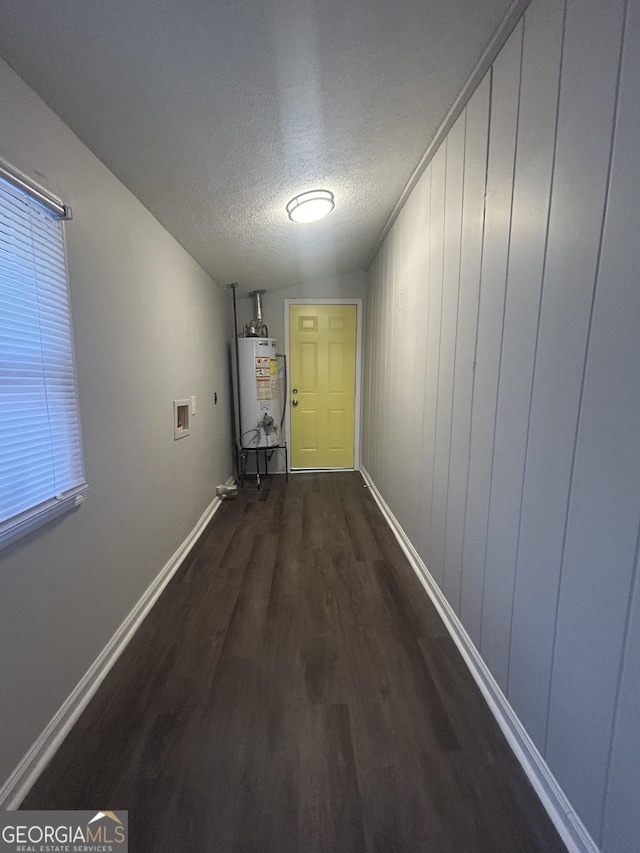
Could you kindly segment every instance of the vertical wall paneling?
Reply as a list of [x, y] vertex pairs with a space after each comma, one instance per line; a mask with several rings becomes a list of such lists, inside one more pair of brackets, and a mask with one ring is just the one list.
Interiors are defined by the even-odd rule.
[[[376, 256], [371, 277], [367, 438], [364, 465], [482, 657], [570, 802], [556, 802], [571, 836], [591, 835], [605, 853], [635, 853], [640, 835], [640, 583], [638, 577], [640, 510], [639, 392], [640, 322], [640, 183], [637, 153], [640, 123], [640, 1], [633, 0], [534, 0], [420, 179]], [[554, 793], [542, 773], [541, 789]]]
[[393, 486], [389, 493], [390, 505], [394, 506], [394, 512], [404, 513], [406, 488], [409, 465], [409, 460], [406, 445], [406, 423], [401, 414], [406, 410], [406, 386], [401, 377], [402, 365], [408, 361], [410, 354], [411, 339], [401, 331], [406, 317], [409, 294], [408, 281], [411, 262], [409, 231], [407, 225], [409, 210], [403, 209], [398, 218], [399, 226], [393, 263], [395, 283], [393, 290], [394, 296], [392, 359], [389, 366], [392, 387], [390, 424], [391, 428], [392, 458], [395, 468], [401, 476], [393, 478]]
[[433, 161], [426, 171], [427, 178], [426, 195], [425, 199], [427, 228], [422, 236], [426, 253], [424, 305], [424, 314], [418, 319], [419, 335], [422, 341], [422, 385], [421, 392], [422, 408], [416, 412], [421, 424], [420, 453], [420, 488], [417, 498], [420, 516], [420, 530], [417, 545], [422, 555], [427, 545], [426, 524], [425, 520], [428, 516], [426, 509], [426, 501], [427, 489], [430, 496], [430, 469], [431, 459], [428, 455], [425, 443], [425, 434], [427, 403], [427, 370], [429, 335], [429, 316], [431, 293], [431, 231], [432, 213]]
[[553, 186], [526, 459], [513, 616], [509, 694], [511, 702], [544, 755], [561, 556], [578, 407], [608, 171], [624, 2], [617, 0], [604, 6], [597, 0], [567, 0]]
[[380, 396], [382, 392], [382, 385], [380, 373], [382, 362], [380, 357], [381, 339], [381, 326], [383, 318], [381, 307], [381, 296], [383, 261], [382, 251], [377, 258], [374, 270], [374, 291], [371, 302], [376, 344], [376, 357], [371, 359], [374, 368], [372, 373], [373, 377], [373, 397], [371, 426], [372, 432], [373, 457], [376, 467], [376, 473], [379, 477], [380, 446], [379, 442], [380, 434]]
[[377, 438], [377, 413], [379, 386], [379, 359], [371, 354], [379, 350], [380, 330], [379, 282], [382, 251], [376, 257], [369, 271], [369, 290], [366, 301], [367, 323], [371, 330], [370, 349], [365, 351], [364, 358], [370, 369], [371, 385], [371, 399], [367, 401], [368, 415], [363, 421], [364, 442], [369, 446], [368, 455], [363, 456], [363, 461], [368, 459], [368, 464], [371, 470], [376, 472], [374, 476], [380, 477], [377, 466], [378, 455]]
[[484, 202], [486, 174], [490, 85], [490, 75], [487, 75], [470, 100], [465, 111], [465, 158], [460, 256], [460, 275], [453, 386], [451, 440], [447, 497], [444, 579], [444, 591], [455, 612], [459, 613], [460, 579], [468, 464], [473, 366], [475, 352], [484, 221]]
[[[399, 226], [396, 232], [390, 280], [392, 303], [392, 313], [390, 349], [391, 356], [388, 366], [391, 382], [389, 422], [390, 428], [389, 451], [391, 459], [399, 471], [405, 471], [401, 438], [405, 423], [400, 422], [402, 389], [400, 383], [399, 369], [404, 355], [406, 339], [401, 333], [402, 318], [405, 310], [407, 259], [404, 253], [406, 232], [405, 224], [407, 215], [399, 217]], [[390, 499], [396, 511], [401, 507], [401, 497], [404, 491], [403, 485], [394, 476], [389, 489]]]
[[[397, 443], [398, 437], [397, 425], [398, 399], [397, 368], [399, 356], [398, 347], [400, 343], [397, 333], [398, 321], [404, 286], [402, 274], [403, 270], [400, 261], [403, 233], [402, 222], [399, 222], [392, 241], [393, 249], [390, 259], [390, 265], [388, 275], [389, 299], [389, 316], [392, 321], [387, 324], [389, 333], [387, 370], [390, 378], [388, 400], [387, 419], [388, 431], [386, 435], [387, 447], [387, 452], [394, 467], [398, 465]], [[401, 487], [396, 478], [390, 476], [388, 488], [390, 499], [394, 507], [398, 508], [398, 497]]]
[[386, 435], [388, 428], [386, 417], [387, 404], [389, 393], [387, 370], [389, 353], [388, 348], [389, 335], [388, 331], [389, 305], [389, 282], [390, 274], [389, 269], [392, 250], [393, 232], [390, 232], [389, 237], [382, 254], [382, 265], [380, 283], [380, 301], [382, 308], [381, 333], [381, 362], [379, 375], [381, 380], [377, 422], [379, 449], [379, 466], [381, 481], [386, 483], [387, 477]]
[[389, 238], [384, 247], [381, 277], [381, 297], [383, 324], [382, 322], [381, 377], [381, 393], [379, 401], [379, 411], [378, 426], [380, 449], [380, 478], [387, 492], [389, 479], [387, 462], [389, 458], [388, 454], [387, 437], [389, 429], [388, 418], [388, 403], [391, 390], [388, 375], [388, 367], [390, 354], [389, 345], [390, 334], [389, 329], [391, 314], [390, 286], [391, 276], [391, 261], [396, 230], [394, 226], [389, 235]]
[[[431, 546], [430, 533], [435, 445], [435, 433], [441, 312], [444, 239], [444, 219], [446, 168], [446, 143], [437, 152], [432, 162], [429, 246], [429, 272], [430, 278], [428, 312], [426, 320], [427, 330], [427, 348], [423, 428], [423, 502], [424, 546], [427, 565], [430, 565]], [[436, 578], [437, 583], [441, 583], [441, 578]]]
[[382, 449], [382, 398], [385, 391], [382, 374], [384, 367], [385, 350], [384, 329], [385, 316], [384, 311], [384, 280], [388, 247], [388, 241], [379, 254], [379, 261], [377, 273], [376, 294], [376, 315], [377, 327], [376, 378], [376, 398], [374, 428], [375, 461], [377, 475], [382, 483]]
[[418, 312], [414, 320], [416, 331], [416, 369], [411, 381], [415, 386], [416, 401], [411, 414], [419, 425], [416, 459], [419, 465], [418, 480], [418, 491], [411, 496], [416, 506], [418, 532], [415, 541], [420, 550], [425, 546], [424, 495], [426, 490], [424, 443], [424, 416], [426, 396], [426, 364], [427, 360], [429, 296], [430, 292], [430, 246], [432, 167], [430, 163], [416, 188], [419, 195], [419, 217], [416, 223], [416, 242], [419, 247], [416, 253], [413, 274], [418, 290]]
[[382, 473], [383, 456], [382, 447], [382, 399], [386, 390], [383, 380], [382, 372], [385, 366], [384, 336], [383, 338], [385, 320], [383, 299], [384, 293], [384, 278], [386, 266], [387, 245], [384, 250], [380, 254], [377, 268], [376, 291], [376, 310], [377, 342], [375, 384], [375, 417], [373, 422], [375, 454], [377, 476], [381, 479]]
[[500, 685], [506, 692], [519, 517], [534, 360], [544, 263], [556, 126], [564, 5], [556, 0], [543, 0], [530, 9], [525, 19], [515, 173], [507, 289], [496, 417], [485, 574], [481, 646], [483, 655]]
[[407, 521], [407, 532], [412, 541], [416, 541], [420, 527], [419, 507], [415, 497], [420, 487], [420, 467], [415, 461], [419, 457], [422, 433], [422, 422], [415, 414], [415, 410], [421, 410], [421, 398], [424, 382], [424, 369], [419, 367], [424, 355], [423, 341], [418, 334], [419, 324], [415, 319], [425, 312], [423, 270], [427, 259], [423, 250], [425, 225], [424, 216], [424, 185], [421, 180], [408, 200], [405, 209], [403, 237], [407, 263], [405, 271], [406, 310], [401, 322], [400, 337], [405, 343], [399, 370], [399, 384], [401, 391], [400, 409], [398, 415], [400, 430], [398, 451], [402, 456], [402, 509]]
[[628, 628], [624, 653], [624, 664], [618, 696], [618, 701], [608, 778], [609, 783], [606, 797], [603, 834], [601, 846], [603, 853], [633, 853], [638, 844], [638, 792], [640, 788], [640, 727], [638, 723], [638, 709], [640, 705], [640, 597], [640, 584], [638, 580], [638, 558], [636, 558], [633, 594], [630, 599]]
[[434, 465], [430, 532], [431, 548], [430, 571], [444, 590], [444, 561], [446, 517], [451, 434], [453, 387], [460, 272], [460, 256], [466, 113], [463, 112], [452, 128], [447, 138], [446, 179], [442, 298], [439, 357], [438, 364]]
[[[362, 361], [363, 381], [361, 432], [360, 438], [361, 448], [361, 460], [372, 458], [373, 451], [371, 430], [366, 427], [371, 421], [372, 415], [373, 391], [374, 359], [363, 357]], [[375, 290], [375, 271], [377, 263], [376, 257], [367, 273], [367, 287], [366, 298], [363, 303], [364, 325], [363, 354], [371, 352], [375, 342], [374, 318], [375, 314], [372, 304]]]
[[413, 337], [407, 333], [411, 306], [415, 298], [415, 289], [411, 286], [410, 271], [412, 266], [410, 217], [414, 205], [413, 200], [400, 214], [401, 225], [398, 237], [395, 261], [400, 286], [396, 290], [393, 356], [392, 364], [394, 389], [392, 418], [393, 452], [392, 458], [396, 461], [397, 469], [402, 474], [401, 478], [395, 478], [396, 490], [393, 498], [395, 507], [402, 513], [406, 512], [407, 490], [410, 481], [413, 465], [407, 439], [408, 427], [406, 416], [410, 398], [410, 389], [407, 381], [406, 364], [413, 364]]
[[[609, 281], [615, 280], [618, 289], [626, 277], [626, 293], [618, 294], [620, 309], [630, 310], [632, 290], [637, 290], [637, 271], [639, 267], [637, 231], [639, 189], [636, 151], [640, 118], [637, 83], [640, 78], [640, 5], [633, 3], [628, 6], [618, 111], [619, 123], [615, 141], [610, 193], [612, 200], [607, 216], [594, 320], [593, 338], [589, 356], [588, 371], [600, 338], [601, 294]], [[638, 580], [638, 544], [636, 544], [633, 590], [629, 598], [629, 611], [611, 749], [603, 832], [601, 846], [604, 853], [632, 853], [638, 845], [638, 793], [640, 789], [640, 728], [639, 721], [640, 695], [640, 584]], [[624, 385], [619, 391], [629, 393], [630, 399], [621, 401], [629, 418], [624, 435], [620, 436], [621, 423], [615, 424], [614, 440], [621, 441], [633, 464], [630, 470], [623, 472], [620, 484], [624, 490], [620, 494], [637, 506], [637, 493], [629, 492], [629, 477], [634, 477], [637, 485], [638, 444], [636, 439], [637, 410], [629, 413], [629, 406], [638, 406], [638, 384], [636, 380], [633, 388]], [[637, 374], [638, 357], [633, 365], [628, 364], [629, 350], [621, 353], [616, 349], [608, 355], [624, 359], [614, 366], [616, 384], [626, 365], [633, 382]], [[604, 446], [613, 453], [614, 476], [619, 475], [620, 452], [607, 433]], [[621, 330], [615, 328], [610, 345], [615, 348], [618, 335], [634, 317], [623, 318]], [[638, 344], [637, 321], [626, 346]], [[592, 379], [589, 374], [585, 390], [585, 413]], [[601, 573], [608, 581], [609, 569], [608, 565], [599, 567]], [[620, 540], [615, 533], [615, 540], [621, 546], [627, 542], [628, 532]], [[619, 402], [605, 396], [602, 404], [609, 405]], [[598, 484], [597, 492], [600, 505], [605, 497]], [[611, 601], [608, 594], [605, 600], [610, 613]], [[614, 576], [619, 574], [619, 567], [614, 563]], [[609, 421], [618, 414], [606, 413]], [[607, 425], [599, 419], [600, 428]], [[609, 511], [606, 520], [612, 522]]]
[[368, 391], [364, 392], [363, 401], [362, 435], [363, 451], [362, 459], [374, 460], [376, 456], [375, 449], [375, 430], [369, 427], [374, 423], [376, 397], [377, 359], [368, 357], [367, 353], [372, 353], [375, 349], [378, 338], [378, 323], [379, 313], [375, 304], [377, 297], [377, 282], [380, 259], [379, 254], [375, 259], [368, 272], [367, 293], [364, 304], [366, 316], [367, 343], [363, 352], [363, 364], [368, 373]]
[[387, 241], [380, 255], [380, 265], [378, 271], [378, 282], [377, 286], [379, 311], [378, 328], [378, 343], [376, 379], [377, 397], [375, 426], [376, 424], [376, 454], [378, 469], [378, 476], [381, 482], [384, 475], [384, 450], [383, 441], [384, 435], [383, 430], [384, 418], [383, 403], [387, 390], [384, 380], [385, 359], [387, 354], [385, 328], [386, 323], [385, 302], [385, 278], [387, 270], [387, 259], [389, 252], [389, 241]]
[[[640, 41], [635, 31], [627, 41], [623, 69], [627, 85], [621, 88], [606, 214], [590, 333], [576, 448], [562, 568], [548, 730], [548, 751], [562, 780], [572, 777], [571, 795], [577, 807], [590, 815], [589, 826], [596, 839], [600, 837], [598, 821], [602, 804], [616, 696], [640, 516], [640, 456], [637, 427], [640, 422], [639, 366], [640, 362], [640, 287], [637, 280], [640, 260], [637, 224], [640, 190], [637, 162], [640, 127], [640, 107], [632, 81], [638, 81]], [[580, 691], [583, 701], [580, 715], [572, 712], [573, 697]]]
[[383, 252], [381, 251], [376, 257], [370, 271], [370, 291], [367, 295], [366, 303], [369, 320], [371, 325], [372, 345], [377, 357], [370, 357], [365, 353], [365, 359], [370, 362], [371, 372], [371, 390], [370, 419], [363, 422], [363, 430], [368, 433], [370, 448], [370, 463], [379, 478], [378, 461], [379, 457], [378, 436], [379, 419], [380, 369], [379, 359], [377, 355], [381, 347], [380, 336], [381, 318], [380, 295], [380, 281], [383, 262]]
[[[399, 222], [392, 229], [389, 247], [385, 277], [386, 310], [385, 314], [388, 319], [386, 326], [386, 350], [385, 369], [386, 379], [385, 383], [386, 391], [382, 405], [383, 419], [384, 447], [384, 458], [395, 465], [395, 445], [393, 431], [394, 400], [396, 392], [393, 367], [395, 358], [394, 345], [396, 312], [395, 305], [399, 288], [399, 278], [396, 274], [397, 270], [396, 262], [397, 250], [401, 226]], [[396, 484], [391, 474], [392, 465], [385, 465], [386, 489], [394, 506], [398, 506], [395, 500]]]
[[470, 459], [463, 551], [461, 602], [461, 615], [468, 632], [475, 643], [480, 646], [483, 588], [489, 493], [499, 365], [504, 309], [516, 139], [523, 25], [521, 21], [497, 59], [493, 67], [484, 243], [471, 426]]
[[[373, 330], [373, 311], [370, 303], [374, 289], [373, 277], [375, 265], [375, 260], [367, 279], [368, 298], [364, 305], [364, 352], [371, 353], [375, 338]], [[362, 424], [369, 424], [372, 414], [372, 374], [373, 370], [372, 359], [366, 357], [363, 361], [363, 389], [362, 412]], [[371, 439], [371, 431], [361, 427], [362, 459], [370, 459], [372, 454]]]

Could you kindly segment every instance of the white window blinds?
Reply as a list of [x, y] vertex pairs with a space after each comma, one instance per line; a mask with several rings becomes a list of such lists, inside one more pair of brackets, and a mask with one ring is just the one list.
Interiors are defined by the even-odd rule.
[[30, 194], [0, 175], [0, 546], [7, 544], [42, 523], [72, 507], [82, 499], [87, 487], [84, 479], [63, 229], [62, 222]]

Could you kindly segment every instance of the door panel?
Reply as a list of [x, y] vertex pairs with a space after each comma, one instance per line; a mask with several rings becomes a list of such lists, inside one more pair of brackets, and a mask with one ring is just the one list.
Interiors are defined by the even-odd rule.
[[345, 431], [345, 414], [343, 410], [331, 410], [328, 414], [329, 438], [329, 446], [332, 451], [340, 451], [345, 450], [342, 441]]
[[356, 343], [356, 305], [291, 305], [289, 314], [291, 389], [290, 397], [291, 433], [291, 463], [293, 468], [351, 468], [354, 464]]
[[329, 367], [329, 377], [328, 388], [330, 393], [344, 393], [345, 370], [345, 366], [348, 361], [348, 353], [345, 353], [345, 343], [330, 342], [329, 345], [329, 359], [328, 363]]
[[318, 438], [317, 433], [317, 414], [315, 410], [308, 409], [300, 413], [300, 432], [301, 450], [305, 452], [315, 452]]
[[318, 389], [318, 363], [317, 344], [314, 342], [307, 342], [301, 341], [299, 350], [300, 358], [300, 379], [299, 384], [305, 391], [305, 393], [315, 393]]

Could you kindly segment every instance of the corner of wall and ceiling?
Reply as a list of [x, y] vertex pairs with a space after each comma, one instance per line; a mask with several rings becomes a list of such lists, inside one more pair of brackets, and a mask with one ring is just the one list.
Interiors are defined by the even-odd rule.
[[368, 272], [381, 246], [412, 191], [469, 101], [530, 4], [531, 0], [513, 0], [498, 28], [475, 66], [421, 159], [417, 165], [386, 222], [365, 265], [365, 270]]

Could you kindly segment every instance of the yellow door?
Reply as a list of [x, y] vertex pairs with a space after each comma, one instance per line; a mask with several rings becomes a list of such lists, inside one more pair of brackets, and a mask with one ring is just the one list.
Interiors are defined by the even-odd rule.
[[291, 465], [295, 468], [352, 468], [354, 464], [356, 349], [356, 305], [320, 305], [292, 304], [289, 311], [290, 375], [289, 391], [291, 434]]

